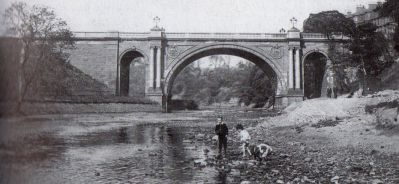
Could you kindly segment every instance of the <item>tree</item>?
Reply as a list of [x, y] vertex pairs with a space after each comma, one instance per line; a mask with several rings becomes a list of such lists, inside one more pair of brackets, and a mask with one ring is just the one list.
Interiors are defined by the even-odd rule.
[[18, 73], [18, 101], [16, 109], [17, 113], [21, 113], [21, 106], [32, 83], [37, 77], [41, 66], [47, 61], [54, 60], [54, 58], [65, 59], [69, 56], [63, 51], [69, 48], [73, 48], [74, 44], [72, 37], [72, 33], [69, 29], [66, 22], [56, 17], [55, 13], [47, 7], [37, 6], [28, 6], [26, 3], [16, 2], [6, 9], [4, 16], [4, 21], [9, 35], [16, 37], [20, 45], [21, 51], [20, 49], [19, 61], [16, 62]]
[[333, 11], [323, 11], [319, 13], [315, 14], [310, 14], [309, 18], [305, 20], [303, 28], [304, 32], [317, 33], [321, 33], [325, 35], [329, 39], [331, 39], [333, 34], [339, 33], [348, 36], [349, 36], [354, 33], [353, 32], [355, 28], [355, 24], [353, 20], [345, 17], [343, 14], [335, 10], [331, 10]]
[[[378, 7], [377, 10], [379, 12], [380, 16], [386, 17], [390, 17], [395, 21], [398, 26], [399, 22], [399, 1], [395, 0], [387, 0], [381, 5], [383, 6]], [[396, 27], [395, 32], [393, 36], [394, 46], [395, 50], [399, 52], [399, 31], [398, 27]]]
[[366, 23], [358, 26], [351, 42], [350, 50], [352, 51], [352, 66], [358, 67], [361, 74], [363, 74], [364, 82], [367, 82], [367, 78], [374, 77], [380, 74], [382, 70], [390, 66], [393, 62], [389, 55], [388, 47], [388, 43], [383, 34], [377, 31], [377, 26], [371, 23]]
[[337, 80], [335, 85], [341, 91], [348, 89], [348, 84], [345, 83], [346, 79], [345, 71], [345, 66], [349, 60], [350, 57], [348, 53], [341, 49], [337, 49], [337, 45], [340, 44], [339, 46], [343, 48], [348, 48], [350, 43], [338, 43], [334, 41], [333, 35], [337, 34], [341, 34], [348, 37], [352, 37], [356, 30], [356, 26], [353, 20], [346, 17], [341, 13], [335, 10], [330, 11], [325, 11], [315, 14], [310, 14], [309, 18], [305, 20], [303, 28], [304, 32], [321, 33], [325, 35], [330, 41], [328, 43], [328, 57], [332, 62], [333, 67], [332, 68], [334, 75]]
[[[317, 14], [311, 14], [309, 18], [305, 21], [304, 28], [305, 32], [317, 32], [325, 34], [327, 38], [332, 40], [329, 44], [329, 49], [328, 56], [331, 60], [333, 65], [333, 69], [338, 82], [337, 86], [341, 89], [349, 87], [345, 84], [346, 74], [344, 70], [348, 67], [357, 67], [359, 70], [360, 77], [363, 78], [363, 87], [367, 85], [367, 80], [368, 78], [377, 76], [381, 71], [392, 63], [392, 60], [387, 49], [388, 47], [388, 43], [383, 34], [376, 31], [377, 27], [371, 23], [362, 24], [358, 26], [355, 25], [352, 19], [347, 18], [342, 14], [337, 11], [330, 11], [326, 12], [321, 12]], [[341, 33], [344, 35], [349, 37], [350, 39], [347, 43], [340, 45], [345, 49], [337, 49], [337, 43], [333, 41], [332, 34]], [[353, 54], [348, 53], [344, 50], [350, 50]], [[391, 11], [395, 12], [398, 10], [393, 10]]]
[[[256, 65], [250, 64], [245, 65], [240, 63], [239, 68], [244, 71], [242, 77], [237, 86], [238, 90], [237, 91], [240, 102], [244, 103], [246, 105], [255, 104], [255, 108], [259, 107], [263, 107], [269, 100], [274, 98], [275, 92], [275, 87], [274, 80], [268, 77], [266, 73]], [[272, 103], [268, 105], [273, 105]]]
[[213, 69], [219, 68], [225, 65], [226, 65], [226, 61], [224, 57], [220, 55], [212, 55], [208, 57], [208, 58], [210, 62], [210, 66], [212, 66], [215, 68]]
[[216, 103], [227, 102], [233, 97], [239, 98], [241, 102], [246, 105], [255, 104], [255, 107], [263, 107], [274, 93], [274, 88], [273, 79], [269, 79], [263, 70], [251, 63], [246, 63], [240, 62], [237, 67], [231, 67], [227, 64], [216, 67], [212, 65], [208, 68], [203, 69], [201, 72], [192, 72], [196, 69], [193, 64], [188, 65], [175, 79], [172, 92], [176, 97], [193, 100], [199, 103], [209, 105]]

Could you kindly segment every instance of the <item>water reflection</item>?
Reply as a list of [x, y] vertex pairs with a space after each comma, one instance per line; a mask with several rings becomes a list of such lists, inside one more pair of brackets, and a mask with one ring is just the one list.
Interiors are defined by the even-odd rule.
[[119, 134], [117, 138], [117, 141], [115, 142], [120, 143], [128, 143], [128, 139], [129, 141], [127, 131], [127, 127], [122, 127], [120, 128], [119, 129]]
[[[15, 139], [12, 145], [1, 143], [0, 152], [0, 158], [7, 161], [6, 165], [2, 163], [0, 167], [0, 177], [7, 173], [8, 178], [0, 180], [10, 183], [91, 183], [96, 182], [115, 183], [119, 182], [126, 183], [195, 183], [199, 182], [214, 183], [218, 180], [222, 183], [226, 183], [226, 174], [218, 172], [212, 168], [201, 169], [194, 167], [193, 159], [205, 159], [207, 155], [202, 151], [209, 146], [200, 141], [193, 140], [193, 143], [187, 144], [182, 140], [188, 140], [188, 136], [198, 132], [198, 128], [178, 127], [170, 127], [163, 125], [127, 125], [105, 128], [95, 124], [91, 125], [73, 125], [79, 127], [62, 127], [59, 132], [44, 134], [39, 131], [36, 136], [28, 135], [34, 138]], [[79, 130], [78, 133], [65, 133], [66, 130]], [[12, 168], [24, 168], [17, 171], [13, 170], [13, 174], [8, 174]], [[19, 154], [10, 154], [18, 150], [24, 150]], [[98, 130], [89, 126], [98, 126]], [[19, 160], [25, 160], [22, 164]], [[87, 129], [91, 131], [81, 131]]]
[[218, 171], [217, 179], [216, 180], [218, 184], [226, 184], [227, 182], [227, 176], [226, 172]]

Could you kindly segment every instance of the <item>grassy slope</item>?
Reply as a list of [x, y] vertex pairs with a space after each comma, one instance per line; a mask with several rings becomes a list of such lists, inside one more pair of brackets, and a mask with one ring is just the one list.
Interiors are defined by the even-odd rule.
[[[92, 103], [106, 103], [110, 102], [127, 103], [149, 104], [154, 102], [147, 99], [134, 97], [117, 97], [113, 95], [114, 91], [109, 88], [104, 84], [96, 80], [70, 64], [60, 60], [48, 60], [40, 64], [38, 75], [34, 78], [33, 82], [30, 86], [25, 99], [32, 101], [48, 101], [69, 102]], [[4, 38], [0, 38], [0, 101], [15, 101], [17, 98], [17, 72], [16, 68], [19, 57], [19, 53], [20, 47], [14, 39]]]
[[383, 73], [381, 77], [382, 83], [382, 87], [386, 89], [399, 89], [399, 63], [394, 63], [391, 68], [390, 68]]

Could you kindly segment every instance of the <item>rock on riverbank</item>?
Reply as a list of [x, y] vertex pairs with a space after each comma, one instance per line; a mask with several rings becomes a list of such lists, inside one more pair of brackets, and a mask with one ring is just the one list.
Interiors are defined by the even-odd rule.
[[[248, 128], [254, 144], [267, 143], [273, 147], [273, 153], [267, 158], [266, 162], [255, 162], [249, 159], [241, 157], [238, 138], [233, 136], [238, 132], [232, 132], [232, 150], [225, 164], [214, 164], [238, 182], [251, 183], [399, 183], [399, 135], [399, 131], [395, 129], [389, 129], [390, 133], [386, 133], [387, 129], [380, 128], [377, 119], [382, 117], [381, 109], [390, 108], [379, 105], [397, 100], [399, 96], [399, 91], [385, 91], [364, 97], [352, 98], [341, 97], [337, 99], [315, 99], [293, 104], [284, 110], [282, 115], [268, 118], [257, 126]], [[367, 112], [365, 107], [371, 107], [373, 111]], [[390, 115], [395, 113], [387, 113]]]
[[[271, 170], [278, 170], [278, 177], [272, 177], [273, 183], [277, 183], [279, 179], [285, 183], [343, 183], [399, 183], [399, 177], [399, 129], [396, 125], [381, 128], [380, 119], [394, 121], [397, 115], [392, 109], [399, 108], [391, 104], [399, 99], [399, 91], [383, 91], [376, 94], [355, 98], [348, 98], [344, 96], [337, 99], [314, 99], [294, 104], [286, 108], [281, 116], [272, 117], [255, 127], [251, 128], [250, 132], [257, 142], [266, 142], [274, 147], [275, 154], [270, 157], [267, 163], [269, 170], [265, 172], [270, 174]], [[255, 174], [255, 178], [263, 179]], [[259, 166], [256, 170], [262, 169]]]

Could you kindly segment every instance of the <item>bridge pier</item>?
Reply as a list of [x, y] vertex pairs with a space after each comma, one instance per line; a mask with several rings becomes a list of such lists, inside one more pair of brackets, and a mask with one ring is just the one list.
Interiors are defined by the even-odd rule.
[[164, 30], [156, 25], [154, 28], [152, 28], [148, 39], [150, 43], [149, 46], [150, 53], [149, 64], [149, 78], [147, 82], [148, 86], [147, 87], [145, 96], [149, 99], [156, 102], [164, 107], [166, 101], [164, 97], [163, 90], [163, 82], [164, 62], [164, 57], [165, 53], [163, 51], [163, 39]]
[[151, 92], [146, 94], [146, 98], [150, 99], [151, 100], [160, 104], [161, 105], [163, 105], [164, 101], [164, 96], [162, 92], [163, 91], [153, 91], [155, 92]]
[[288, 60], [289, 64], [288, 69], [288, 90], [286, 96], [280, 96], [278, 102], [283, 107], [288, 105], [294, 102], [303, 101], [303, 96], [304, 96], [302, 83], [303, 77], [301, 76], [303, 72], [302, 69], [301, 54], [301, 36], [300, 31], [294, 27], [289, 30], [287, 35], [288, 43], [288, 49], [289, 55]]
[[303, 101], [303, 96], [301, 95], [287, 95], [285, 96], [278, 96], [276, 97], [275, 106], [277, 108], [284, 108], [295, 102], [298, 102]]

